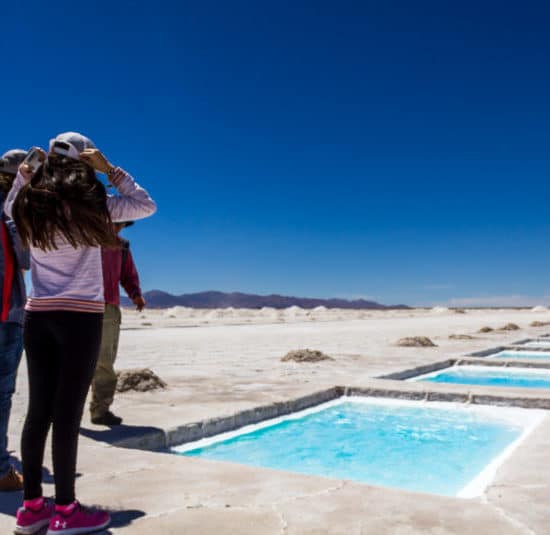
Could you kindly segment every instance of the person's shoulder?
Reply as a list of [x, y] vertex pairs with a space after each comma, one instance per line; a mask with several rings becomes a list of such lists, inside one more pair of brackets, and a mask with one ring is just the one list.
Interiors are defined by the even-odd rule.
[[130, 241], [122, 238], [120, 238], [121, 248], [124, 249], [129, 249], [130, 247]]

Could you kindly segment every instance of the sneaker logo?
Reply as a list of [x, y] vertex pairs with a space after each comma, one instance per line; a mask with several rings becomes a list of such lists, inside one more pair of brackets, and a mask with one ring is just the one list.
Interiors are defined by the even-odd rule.
[[55, 528], [59, 528], [66, 529], [67, 525], [67, 522], [65, 521], [61, 522], [58, 520], [56, 520], [55, 523]]

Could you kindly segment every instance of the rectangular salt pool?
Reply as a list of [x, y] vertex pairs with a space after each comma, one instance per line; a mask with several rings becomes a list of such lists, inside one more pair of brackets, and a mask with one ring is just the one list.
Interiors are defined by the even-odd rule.
[[521, 350], [517, 351], [513, 350], [506, 350], [490, 355], [486, 358], [509, 359], [514, 359], [512, 360], [521, 359], [544, 360], [550, 360], [550, 352], [542, 351], [525, 351]]
[[480, 495], [492, 479], [498, 466], [541, 420], [544, 412], [536, 410], [474, 406], [460, 404], [350, 397], [337, 400], [281, 418], [271, 420], [193, 443], [172, 448], [173, 452], [184, 455], [334, 478], [347, 479], [377, 485], [450, 496], [471, 497]]
[[426, 381], [430, 382], [492, 386], [509, 387], [538, 388], [550, 388], [550, 370], [526, 368], [493, 366], [461, 365], [453, 366], [412, 378], [413, 381]]
[[531, 347], [542, 348], [546, 348], [550, 349], [550, 340], [535, 340], [522, 344], [518, 344], [524, 347]]

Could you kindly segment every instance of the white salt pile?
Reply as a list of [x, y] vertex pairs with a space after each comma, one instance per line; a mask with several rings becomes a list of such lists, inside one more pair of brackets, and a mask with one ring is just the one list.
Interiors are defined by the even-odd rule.
[[294, 318], [296, 317], [305, 315], [305, 311], [300, 307], [294, 305], [294, 306], [289, 307], [284, 310], [284, 313], [286, 317]]

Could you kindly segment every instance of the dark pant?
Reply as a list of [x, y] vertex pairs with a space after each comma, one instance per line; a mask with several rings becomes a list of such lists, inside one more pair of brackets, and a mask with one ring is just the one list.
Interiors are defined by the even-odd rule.
[[29, 500], [42, 496], [41, 476], [46, 439], [51, 424], [53, 429], [52, 446], [56, 504], [65, 505], [75, 500], [74, 484], [75, 478], [78, 436], [84, 404], [96, 366], [101, 340], [103, 314], [62, 311], [48, 312], [26, 312], [24, 327], [24, 343], [27, 359], [29, 383], [29, 405], [22, 436], [21, 448], [24, 480], [24, 497]]
[[4, 476], [10, 469], [9, 456], [7, 448], [7, 435], [12, 396], [15, 390], [17, 372], [22, 352], [22, 326], [16, 323], [8, 323], [0, 322], [0, 477]]

